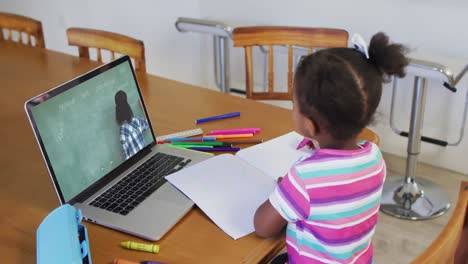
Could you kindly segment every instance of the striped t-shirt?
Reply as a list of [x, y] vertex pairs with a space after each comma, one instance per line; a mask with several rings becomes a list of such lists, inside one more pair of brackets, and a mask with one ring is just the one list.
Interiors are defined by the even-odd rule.
[[289, 259], [288, 263], [372, 263], [373, 250], [371, 241], [377, 222], [382, 189], [386, 173], [385, 163], [378, 147], [370, 142], [364, 141], [359, 144], [360, 148], [355, 150], [320, 149], [309, 157], [297, 162], [289, 171], [270, 196], [269, 200], [275, 209], [289, 222], [286, 231], [286, 240]]

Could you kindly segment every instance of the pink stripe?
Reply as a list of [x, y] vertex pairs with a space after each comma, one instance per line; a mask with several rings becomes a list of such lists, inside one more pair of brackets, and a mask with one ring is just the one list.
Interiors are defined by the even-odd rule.
[[382, 189], [381, 186], [370, 193], [363, 195], [357, 196], [356, 198], [348, 199], [349, 198], [328, 202], [315, 203], [312, 201], [311, 200], [310, 205], [312, 208], [318, 206], [331, 206], [340, 204], [353, 202], [361, 200], [368, 196], [373, 195], [377, 192], [381, 191]]
[[[366, 251], [357, 259], [355, 263], [358, 264], [367, 264], [371, 262], [373, 255], [373, 244], [371, 240], [370, 245]], [[362, 251], [360, 252], [356, 252], [350, 260], [352, 260], [362, 252]]]
[[372, 149], [370, 147], [367, 151], [363, 151], [362, 153], [345, 156], [341, 155], [331, 154], [326, 151], [322, 151], [324, 150], [322, 149], [317, 150], [314, 154], [301, 162], [300, 165], [305, 164], [309, 164], [320, 163], [325, 161], [342, 160], [350, 160], [364, 156], [368, 155], [370, 154]]
[[[289, 199], [283, 195], [283, 198], [289, 203], [295, 203], [293, 204], [295, 205], [291, 208], [294, 209], [294, 206], [298, 207], [303, 211], [301, 212], [309, 212], [310, 207], [309, 202], [299, 191], [293, 184], [289, 178], [293, 178], [298, 184], [302, 184], [299, 178], [294, 169], [291, 169], [287, 177], [280, 183], [281, 187], [280, 189], [283, 189], [286, 193], [287, 191], [287, 196], [291, 198]], [[309, 216], [307, 215], [299, 215], [306, 218]], [[292, 201], [289, 200], [292, 198]]]
[[[378, 215], [378, 210], [381, 204], [377, 204], [377, 205], [364, 212], [361, 213], [350, 217], [337, 219], [333, 220], [324, 220], [314, 221], [314, 222], [331, 225], [340, 225], [347, 224], [351, 222], [355, 222], [356, 221], [367, 217], [371, 215], [371, 214], [375, 214]], [[372, 212], [377, 211], [374, 213]]]
[[328, 185], [328, 186], [319, 187], [315, 188], [307, 188], [308, 193], [312, 199], [312, 197], [318, 199], [323, 199], [335, 197], [339, 194], [340, 196], [344, 196], [349, 195], [363, 191], [367, 189], [374, 188], [383, 184], [383, 180], [384, 174], [383, 170], [379, 170], [381, 171], [377, 171], [375, 175], [369, 178], [364, 179], [350, 183], [332, 186]]
[[[291, 167], [288, 172], [288, 177], [292, 177], [295, 181], [299, 183], [303, 183], [303, 181], [297, 173], [295, 167]], [[303, 187], [305, 187], [304, 185]]]
[[313, 259], [303, 256], [299, 255], [299, 254], [294, 248], [287, 244], [289, 262], [288, 263], [307, 264], [323, 264], [323, 262]]
[[342, 181], [348, 180], [364, 176], [365, 175], [376, 171], [377, 168], [381, 167], [383, 168], [377, 171], [381, 172], [384, 168], [383, 164], [385, 160], [381, 159], [378, 164], [369, 168], [353, 173], [349, 174], [345, 174], [330, 176], [317, 177], [317, 178], [304, 179], [305, 186], [306, 185], [319, 184], [331, 182]]
[[335, 155], [344, 155], [349, 156], [353, 155], [360, 154], [367, 152], [371, 149], [372, 145], [372, 143], [368, 141], [365, 142], [365, 143], [361, 145], [364, 148], [361, 148], [353, 150], [348, 150], [330, 149], [321, 149], [320, 151], [324, 153]]
[[[352, 238], [370, 230], [376, 226], [378, 218], [378, 214], [374, 214], [374, 215], [365, 221], [358, 224], [347, 227], [340, 228], [338, 233], [336, 229], [335, 229], [313, 225], [311, 224], [304, 223], [304, 227], [312, 233], [318, 239], [322, 238], [332, 240], [344, 239], [348, 238]], [[342, 242], [345, 244], [349, 244], [354, 242], [352, 240], [347, 242]]]
[[[356, 261], [355, 263], [367, 263], [373, 252], [372, 247], [372, 242], [369, 247], [365, 247], [361, 250], [352, 255], [352, 257], [344, 260], [342, 259], [337, 259], [330, 256], [330, 255], [323, 252], [314, 250], [305, 246], [299, 246], [293, 238], [289, 236], [286, 236], [287, 241], [291, 242], [298, 248], [300, 252], [305, 252], [312, 255], [331, 261], [342, 262], [349, 262], [357, 256], [362, 254]], [[304, 256], [300, 255], [296, 252], [294, 248], [288, 245], [287, 245], [288, 255], [291, 259], [293, 263], [322, 263], [317, 260]]]
[[[291, 243], [291, 242], [297, 247], [299, 251], [309, 253], [317, 257], [325, 259], [332, 261], [338, 261], [338, 260], [323, 252], [318, 251], [314, 250], [311, 249], [306, 246], [300, 246], [298, 245], [296, 240], [292, 237], [287, 235], [285, 239]], [[287, 247], [288, 255], [293, 261], [290, 262], [297, 263], [323, 263], [311, 258], [306, 256], [299, 255], [297, 251], [292, 247], [288, 245]]]

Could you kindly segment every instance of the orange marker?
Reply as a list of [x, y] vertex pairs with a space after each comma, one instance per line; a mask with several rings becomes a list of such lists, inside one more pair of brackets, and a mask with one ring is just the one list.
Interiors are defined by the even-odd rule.
[[113, 264], [138, 264], [140, 263], [136, 262], [120, 259], [114, 259]]

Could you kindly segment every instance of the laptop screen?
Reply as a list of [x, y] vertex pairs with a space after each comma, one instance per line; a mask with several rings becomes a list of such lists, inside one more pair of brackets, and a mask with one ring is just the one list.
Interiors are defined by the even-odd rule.
[[49, 166], [65, 202], [67, 202], [107, 174], [116, 168], [143, 148], [154, 142], [154, 137], [141, 98], [128, 57], [124, 59], [119, 59], [120, 63], [109, 64], [84, 75], [32, 100], [37, 103], [31, 107], [27, 104], [28, 111], [30, 111], [31, 120]]

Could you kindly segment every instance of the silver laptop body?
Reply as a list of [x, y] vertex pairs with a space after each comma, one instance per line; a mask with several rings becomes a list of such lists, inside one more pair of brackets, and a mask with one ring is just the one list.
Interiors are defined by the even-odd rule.
[[[87, 73], [33, 98], [25, 103], [25, 108], [45, 162], [61, 204], [68, 203], [82, 210], [83, 217], [88, 221], [153, 241], [158, 240], [192, 208], [193, 202], [163, 178], [157, 181], [158, 185], [151, 185], [154, 180], [145, 172], [147, 165], [141, 166], [154, 156], [158, 157], [164, 154], [177, 157], [178, 163], [169, 169], [170, 173], [209, 158], [211, 156], [193, 151], [156, 144], [155, 137], [129, 57], [124, 56]], [[125, 91], [128, 105], [132, 111], [133, 117], [122, 123], [117, 122], [117, 92]], [[122, 133], [139, 139], [141, 149], [129, 154], [128, 144], [122, 138]], [[121, 132], [126, 124], [133, 124], [134, 118], [139, 120], [129, 133]], [[138, 174], [141, 180], [137, 183], [132, 182], [137, 169], [144, 170]], [[157, 169], [152, 169], [152, 175], [160, 172], [164, 166], [160, 165]], [[144, 119], [147, 123], [139, 138], [135, 131], [143, 130]], [[111, 191], [118, 194], [114, 200]]]

